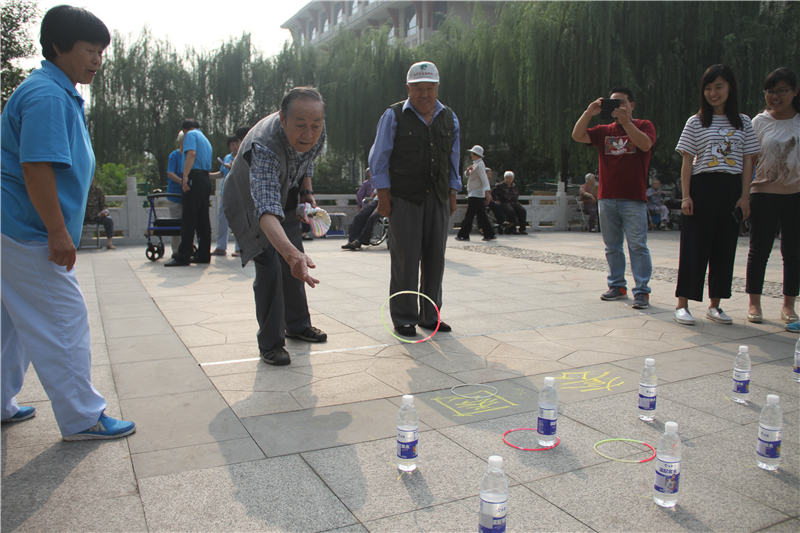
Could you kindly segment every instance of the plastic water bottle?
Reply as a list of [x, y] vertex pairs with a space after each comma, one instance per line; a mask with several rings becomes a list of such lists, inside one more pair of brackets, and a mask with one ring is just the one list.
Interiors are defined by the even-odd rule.
[[639, 413], [639, 419], [648, 422], [653, 421], [656, 407], [657, 389], [657, 378], [655, 368], [655, 360], [652, 358], [646, 358], [642, 372], [639, 387], [639, 401], [638, 405]]
[[479, 533], [504, 533], [506, 529], [506, 522], [508, 491], [508, 483], [502, 468], [503, 464], [502, 456], [495, 456], [488, 457], [488, 470], [484, 475], [480, 487]]
[[794, 379], [796, 382], [800, 382], [800, 337], [795, 345], [794, 356], [793, 371], [794, 375]]
[[664, 507], [674, 507], [677, 502], [677, 495], [679, 487], [681, 456], [681, 442], [677, 432], [678, 423], [670, 421], [665, 423], [665, 432], [660, 439], [657, 448], [654, 489], [654, 502], [658, 505]]
[[759, 429], [757, 445], [757, 466], [766, 470], [777, 470], [780, 460], [781, 435], [782, 431], [782, 414], [779, 402], [779, 396], [774, 394], [768, 394], [766, 403], [761, 412], [759, 423]]
[[749, 397], [749, 391], [751, 364], [748, 345], [740, 345], [734, 364], [733, 377], [733, 392], [731, 396], [732, 400], [738, 403], [746, 404]]
[[402, 398], [402, 405], [398, 412], [397, 425], [397, 465], [400, 470], [410, 472], [416, 469], [418, 453], [418, 415], [414, 405], [414, 399], [413, 395], [404, 395]]
[[538, 399], [538, 442], [540, 446], [548, 447], [555, 445], [557, 438], [558, 395], [557, 391], [554, 386], [554, 377], [544, 377], [544, 388], [540, 391]]

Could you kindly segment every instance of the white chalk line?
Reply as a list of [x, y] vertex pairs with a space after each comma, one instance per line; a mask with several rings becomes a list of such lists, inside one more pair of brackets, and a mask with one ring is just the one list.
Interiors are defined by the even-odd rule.
[[[308, 355], [335, 353], [343, 352], [364, 350], [378, 348], [384, 348], [392, 345], [389, 344], [378, 344], [376, 345], [371, 345], [356, 347], [352, 347], [326, 350], [314, 351], [309, 352]], [[252, 358], [247, 358], [212, 362], [200, 363], [200, 367], [207, 366], [213, 366], [256, 361], [260, 360], [259, 356]], [[305, 354], [295, 354], [298, 355], [307, 355]]]

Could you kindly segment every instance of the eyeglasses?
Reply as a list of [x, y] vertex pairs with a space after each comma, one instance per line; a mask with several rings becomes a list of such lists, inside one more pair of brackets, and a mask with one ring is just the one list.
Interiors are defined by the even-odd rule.
[[794, 89], [787, 87], [782, 87], [778, 89], [768, 89], [764, 90], [765, 95], [773, 95], [784, 96], [788, 94], [794, 90]]

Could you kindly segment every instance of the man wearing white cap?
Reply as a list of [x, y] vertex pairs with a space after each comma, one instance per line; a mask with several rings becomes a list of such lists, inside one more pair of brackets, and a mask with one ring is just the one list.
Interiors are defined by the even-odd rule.
[[492, 200], [491, 189], [483, 159], [484, 151], [480, 145], [475, 145], [469, 151], [473, 163], [466, 169], [465, 174], [467, 178], [468, 208], [456, 238], [461, 241], [468, 241], [472, 226], [473, 219], [477, 216], [479, 226], [483, 233], [483, 240], [488, 241], [496, 238], [492, 227], [486, 214], [486, 207]]
[[[450, 216], [456, 209], [456, 193], [462, 188], [459, 173], [460, 144], [459, 139], [459, 123], [455, 113], [438, 101], [439, 73], [435, 65], [427, 60], [412, 65], [407, 74], [406, 86], [408, 98], [389, 107], [380, 118], [374, 143], [370, 151], [369, 160], [374, 186], [378, 191], [378, 212], [390, 219], [389, 247], [391, 258], [390, 294], [406, 290], [415, 291], [419, 279], [419, 291], [433, 300], [440, 309], [445, 250]], [[395, 330], [403, 336], [416, 336], [416, 324], [431, 331], [437, 324], [437, 312], [426, 299], [405, 294], [390, 299], [390, 311]], [[442, 321], [438, 331], [451, 331], [450, 326]]]

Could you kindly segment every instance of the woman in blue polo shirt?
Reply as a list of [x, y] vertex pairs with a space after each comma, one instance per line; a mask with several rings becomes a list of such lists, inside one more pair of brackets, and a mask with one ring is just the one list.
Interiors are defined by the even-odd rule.
[[94, 173], [95, 160], [85, 119], [82, 99], [75, 87], [76, 83], [89, 84], [102, 64], [102, 53], [110, 41], [108, 29], [96, 16], [83, 9], [62, 5], [50, 9], [41, 21], [40, 40], [45, 61], [15, 90], [0, 117], [3, 136], [0, 158], [2, 197], [2, 422], [18, 422], [35, 416], [35, 407], [17, 405], [15, 397], [21, 389], [28, 364], [32, 363], [47, 394], [64, 440], [111, 439], [135, 432], [135, 424], [105, 416], [106, 402], [90, 382], [90, 332], [86, 305], [75, 275], [76, 247], [80, 238], [89, 187]]

